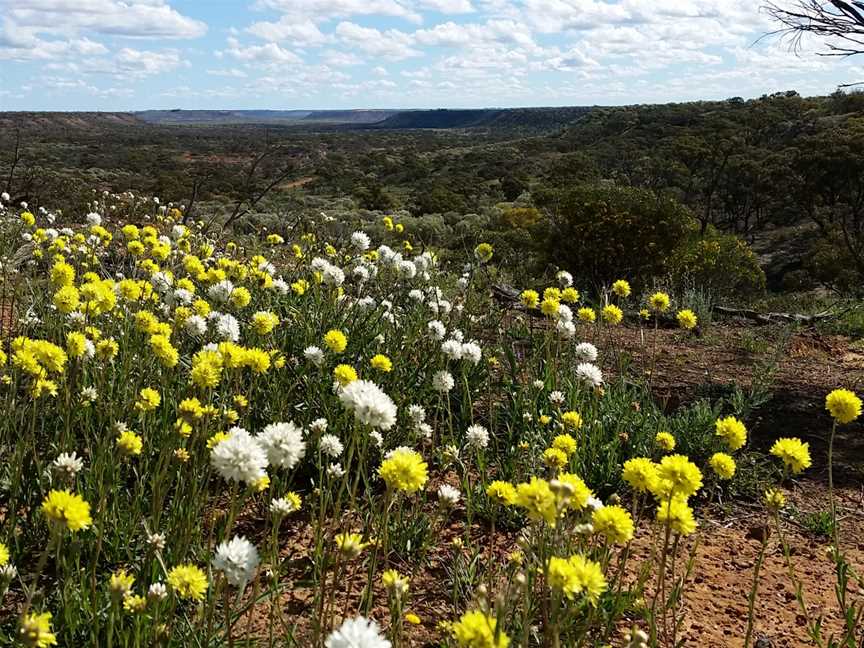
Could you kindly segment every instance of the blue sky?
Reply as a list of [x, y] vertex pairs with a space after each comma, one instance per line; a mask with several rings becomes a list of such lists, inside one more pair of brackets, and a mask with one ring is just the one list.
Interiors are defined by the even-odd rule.
[[818, 57], [813, 44], [798, 57], [772, 38], [755, 43], [772, 26], [757, 0], [0, 0], [0, 110], [138, 110], [152, 108], [217, 109], [294, 109], [464, 107], [619, 104], [754, 96], [793, 88], [804, 94], [828, 94], [839, 84], [864, 80], [864, 60]]

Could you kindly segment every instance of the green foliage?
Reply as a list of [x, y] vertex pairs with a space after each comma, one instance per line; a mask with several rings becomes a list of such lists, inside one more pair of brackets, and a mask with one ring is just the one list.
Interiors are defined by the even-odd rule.
[[369, 184], [356, 187], [353, 193], [361, 208], [369, 210], [387, 210], [393, 208], [396, 204], [394, 197], [385, 190], [383, 186], [376, 182], [370, 182]]
[[835, 521], [830, 510], [820, 510], [801, 515], [800, 518], [800, 523], [808, 532], [817, 537], [824, 538], [829, 538], [833, 536], [835, 527]]
[[542, 214], [536, 207], [511, 207], [504, 210], [502, 216], [502, 220], [508, 225], [513, 228], [519, 228], [526, 229], [536, 225], [542, 220]]
[[463, 196], [443, 186], [436, 186], [430, 190], [419, 190], [412, 193], [412, 199], [414, 211], [419, 214], [459, 212], [464, 212], [466, 208], [466, 202]]
[[[755, 99], [594, 108], [395, 112], [386, 129], [359, 128], [349, 113], [322, 113], [323, 122], [269, 122], [267, 128], [218, 120], [192, 127], [184, 114], [167, 114], [184, 126], [146, 123], [128, 115], [7, 114], [0, 117], [0, 151], [11, 151], [20, 132], [23, 156], [8, 184], [11, 156], [0, 154], [0, 177], [14, 204], [23, 200], [35, 208], [48, 203], [70, 215], [86, 214], [95, 188], [119, 193], [131, 189], [183, 206], [193, 203], [196, 217], [224, 218], [236, 201], [254, 194], [287, 169], [291, 174], [252, 210], [289, 223], [298, 215], [340, 212], [348, 196], [352, 207], [385, 212], [401, 206], [418, 216], [451, 214], [449, 221], [419, 222], [418, 240], [462, 252], [469, 240], [490, 239], [500, 253], [535, 272], [567, 255], [549, 254], [544, 241], [580, 248], [579, 237], [600, 239], [595, 231], [580, 231], [565, 239], [560, 228], [538, 235], [548, 211], [556, 218], [574, 210], [562, 202], [570, 187], [611, 183], [673, 198], [690, 210], [700, 236], [688, 237], [689, 247], [676, 250], [714, 285], [731, 269], [736, 296], [759, 295], [761, 282], [754, 260], [718, 231], [770, 249], [772, 232], [779, 227], [790, 228], [790, 241], [766, 268], [770, 289], [807, 290], [821, 286], [855, 292], [864, 274], [864, 204], [861, 200], [864, 152], [864, 100], [861, 92], [838, 92], [829, 97], [804, 98], [794, 92], [781, 92]], [[619, 240], [625, 248], [623, 274], [664, 274], [669, 268], [650, 267], [660, 252], [648, 245], [657, 210], [646, 206], [633, 211], [635, 219], [650, 219]], [[454, 215], [475, 214], [491, 218], [488, 232], [454, 232]], [[249, 170], [261, 152], [274, 152], [255, 169], [255, 182], [248, 182]], [[587, 278], [603, 277], [605, 268], [587, 267]], [[514, 201], [502, 220], [498, 206]], [[621, 252], [601, 244], [599, 254]], [[719, 241], [721, 259], [713, 258]]]
[[804, 287], [811, 286], [814, 281], [842, 292], [857, 294], [861, 293], [861, 276], [856, 266], [855, 259], [845, 244], [843, 232], [837, 227], [831, 227], [822, 238], [814, 240], [808, 254], [804, 260], [804, 272], [808, 280]]
[[576, 273], [583, 279], [597, 284], [606, 283], [625, 275], [639, 281], [664, 274], [668, 269], [668, 261], [679, 242], [693, 226], [694, 222], [689, 210], [673, 199], [647, 190], [610, 184], [598, 185], [582, 185], [560, 194], [553, 205], [548, 205], [553, 212], [545, 232], [545, 252], [548, 256], [548, 262]]
[[669, 261], [670, 271], [675, 281], [680, 284], [687, 280], [720, 296], [747, 297], [757, 296], [765, 290], [765, 274], [759, 265], [755, 255], [746, 242], [734, 235], [721, 233], [711, 227], [704, 237], [693, 236], [687, 239], [673, 252]]

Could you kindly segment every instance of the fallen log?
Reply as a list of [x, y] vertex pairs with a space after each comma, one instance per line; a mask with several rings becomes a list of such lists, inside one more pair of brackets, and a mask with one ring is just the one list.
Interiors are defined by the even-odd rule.
[[[796, 323], [811, 325], [837, 316], [841, 313], [829, 310], [810, 315], [794, 313], [776, 312], [761, 313], [752, 309], [727, 307], [714, 304], [711, 309], [714, 314], [727, 317], [737, 317], [749, 320], [759, 325], [766, 325], [780, 323]], [[526, 308], [520, 301], [520, 292], [511, 286], [503, 284], [493, 284], [491, 290], [493, 299], [503, 308], [523, 312], [531, 317], [545, 318], [539, 310]], [[665, 328], [674, 328], [678, 326], [674, 313], [653, 315], [658, 318], [660, 325]]]
[[752, 309], [734, 308], [715, 305], [712, 310], [716, 314], [731, 317], [741, 317], [755, 322], [762, 325], [766, 325], [774, 323], [791, 323], [812, 324], [835, 317], [836, 313], [825, 311], [812, 315], [808, 315], [795, 313], [773, 312], [761, 313]]

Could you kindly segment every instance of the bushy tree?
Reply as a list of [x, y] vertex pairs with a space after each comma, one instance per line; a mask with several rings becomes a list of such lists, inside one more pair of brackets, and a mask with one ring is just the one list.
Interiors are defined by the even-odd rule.
[[689, 280], [692, 284], [710, 290], [713, 294], [735, 298], [755, 296], [765, 290], [766, 278], [756, 256], [746, 242], [734, 235], [722, 233], [711, 227], [704, 237], [694, 236], [684, 240], [672, 255], [669, 265], [673, 278], [681, 284]]
[[595, 283], [609, 282], [624, 274], [632, 279], [646, 281], [667, 271], [669, 258], [680, 242], [697, 224], [689, 210], [672, 198], [643, 189], [611, 184], [578, 186], [554, 197], [549, 205], [550, 216], [545, 234], [544, 250], [549, 262]]

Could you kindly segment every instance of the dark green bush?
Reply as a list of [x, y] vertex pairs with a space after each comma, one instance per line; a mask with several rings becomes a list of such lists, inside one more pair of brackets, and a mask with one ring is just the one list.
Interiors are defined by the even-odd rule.
[[648, 282], [651, 277], [663, 275], [668, 271], [670, 256], [696, 223], [688, 209], [673, 199], [648, 190], [610, 184], [598, 185], [582, 185], [547, 199], [550, 213], [541, 251], [546, 256], [549, 263], [573, 272], [583, 280], [597, 284], [607, 283], [623, 276], [638, 282]]
[[750, 297], [764, 293], [766, 278], [755, 255], [746, 242], [734, 235], [720, 233], [710, 227], [704, 237], [694, 236], [685, 240], [673, 253], [669, 261], [670, 271], [674, 280], [680, 284], [690, 282], [719, 296]]

